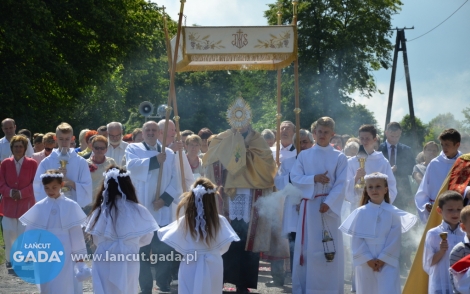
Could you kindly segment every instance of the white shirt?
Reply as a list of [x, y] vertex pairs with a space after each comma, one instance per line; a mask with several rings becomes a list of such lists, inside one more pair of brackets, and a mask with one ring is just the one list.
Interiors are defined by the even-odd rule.
[[17, 161], [15, 160], [14, 160], [15, 162], [16, 172], [18, 176], [19, 176], [21, 169], [22, 163], [23, 165], [24, 157], [21, 158], [21, 159]]
[[[388, 154], [389, 161], [391, 157], [391, 153], [392, 147], [391, 149], [392, 144], [389, 143], [387, 139], [386, 142]], [[394, 145], [395, 147], [395, 162], [397, 159], [397, 149], [398, 143]], [[396, 165], [396, 162], [395, 163]]]
[[[0, 139], [0, 161], [2, 161], [7, 158], [11, 156], [12, 156], [12, 154], [10, 146], [10, 141], [9, 141], [4, 137]], [[32, 157], [32, 156], [34, 152], [32, 146], [29, 140], [28, 139], [29, 145], [28, 143], [27, 149], [25, 155], [28, 157]]]
[[128, 144], [128, 143], [121, 140], [120, 144], [116, 147], [115, 147], [110, 144], [109, 143], [107, 151], [105, 155], [105, 156], [113, 158], [116, 163], [117, 164], [121, 164], [124, 156], [125, 156], [125, 149], [127, 148]]

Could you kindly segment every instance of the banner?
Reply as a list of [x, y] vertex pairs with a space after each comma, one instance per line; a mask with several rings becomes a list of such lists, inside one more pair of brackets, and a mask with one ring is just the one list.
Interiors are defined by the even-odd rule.
[[[285, 67], [292, 63], [297, 57], [297, 27], [288, 25], [290, 26], [234, 27], [182, 27], [176, 72], [191, 71], [224, 70], [274, 70]], [[174, 48], [176, 41], [176, 36], [171, 40], [172, 54], [174, 54]]]

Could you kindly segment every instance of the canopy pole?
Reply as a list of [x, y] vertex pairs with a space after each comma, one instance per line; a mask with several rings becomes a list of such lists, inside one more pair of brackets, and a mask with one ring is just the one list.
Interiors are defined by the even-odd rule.
[[[282, 82], [281, 77], [281, 70], [280, 67], [277, 71], [277, 112], [276, 116], [277, 122], [277, 129], [275, 138], [276, 140], [276, 162], [279, 167], [280, 165], [280, 144], [281, 146], [280, 139], [281, 135], [280, 134], [280, 127], [282, 115], [281, 112], [281, 86]], [[277, 13], [278, 21], [278, 25], [281, 25], [281, 18], [282, 14], [280, 10], [280, 8], [281, 4], [279, 2], [278, 5], [279, 9]]]
[[[299, 154], [301, 150], [300, 149], [300, 113], [301, 111], [299, 101], [299, 85], [298, 62], [298, 52], [295, 52], [296, 56], [296, 58], [294, 62], [294, 67], [295, 89], [295, 108], [294, 110], [296, 122], [296, 141], [295, 143], [297, 154]], [[296, 28], [297, 26], [297, 11], [298, 1], [294, 0], [292, 1], [293, 7], [293, 24]], [[297, 46], [294, 47], [297, 48]]]
[[[174, 97], [176, 101], [175, 86], [174, 86], [176, 63], [178, 56], [178, 50], [179, 46], [182, 23], [183, 13], [185, 0], [181, 0], [180, 10], [178, 24], [175, 49], [174, 58], [171, 58], [171, 47], [169, 41], [166, 19], [165, 13], [163, 16], [164, 18], [165, 35], [167, 40], [167, 54], [169, 54], [170, 74], [170, 92], [168, 98], [165, 120], [164, 132], [163, 136], [162, 149], [162, 153], [165, 154], [166, 144], [166, 139], [168, 131], [168, 127], [169, 119], [172, 109], [171, 105]], [[163, 170], [163, 165], [160, 165], [159, 172], [157, 184], [156, 195], [154, 203], [154, 209], [157, 210], [155, 206], [156, 202], [160, 197], [161, 191], [161, 186]], [[182, 175], [182, 181], [183, 191], [186, 191], [183, 164], [182, 160], [180, 160], [180, 167]], [[175, 119], [176, 117], [176, 111], [175, 113]]]

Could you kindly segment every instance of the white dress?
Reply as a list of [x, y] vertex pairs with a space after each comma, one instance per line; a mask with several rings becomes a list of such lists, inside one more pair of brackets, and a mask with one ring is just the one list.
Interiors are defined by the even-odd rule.
[[[387, 181], [390, 198], [390, 202], [393, 203], [397, 195], [396, 179], [392, 171], [388, 160], [384, 157], [382, 152], [376, 151], [366, 157], [365, 168], [366, 174], [370, 174], [375, 172], [379, 172], [387, 175], [388, 177]], [[359, 169], [360, 165], [357, 156], [355, 156], [348, 159], [348, 172], [347, 179], [348, 179], [345, 198], [351, 203], [351, 211], [357, 208], [359, 205], [364, 189], [359, 189], [355, 188], [355, 184], [359, 183], [361, 181], [356, 182], [354, 181], [357, 169]]]
[[[103, 257], [108, 257], [108, 260], [93, 261], [93, 269], [92, 273], [94, 293], [101, 294], [111, 293], [116, 294], [121, 293], [125, 294], [138, 293], [138, 279], [140, 270], [139, 255], [139, 251], [140, 247], [150, 244], [155, 231], [160, 229], [153, 217], [145, 207], [137, 203], [123, 200], [120, 196], [116, 202], [116, 206], [110, 213], [107, 207], [102, 210], [95, 225], [95, 223], [99, 210], [95, 210], [92, 215], [88, 218], [85, 231], [93, 236], [93, 241], [97, 248], [94, 254]], [[111, 258], [115, 256], [117, 261], [120, 254], [130, 257], [118, 262], [113, 262]]]
[[[295, 243], [293, 264], [292, 287], [293, 293], [314, 293], [335, 294], [344, 292], [344, 264], [342, 236], [339, 232], [341, 208], [344, 201], [343, 189], [346, 183], [347, 167], [347, 159], [345, 155], [331, 146], [323, 147], [316, 145], [299, 153], [297, 160], [291, 171], [291, 181], [294, 186], [302, 190], [304, 199], [301, 203]], [[333, 262], [327, 262], [322, 241], [323, 234], [322, 221], [322, 215], [319, 211], [322, 200], [331, 208], [323, 214], [324, 219], [334, 241], [336, 253]], [[323, 174], [327, 171], [330, 182], [327, 186], [319, 183], [314, 184], [314, 175]], [[333, 243], [329, 241], [329, 251], [333, 250]], [[300, 258], [302, 254], [304, 263], [300, 266]], [[319, 196], [324, 194], [328, 196]]]
[[[222, 256], [229, 248], [232, 241], [239, 241], [240, 239], [223, 216], [219, 215], [220, 228], [215, 239], [209, 248], [203, 240], [196, 242], [191, 235], [185, 228], [185, 215], [169, 225], [158, 230], [158, 238], [183, 255], [184, 260], [180, 264], [178, 276], [178, 294], [207, 294], [222, 293], [223, 285], [223, 261]], [[189, 260], [194, 257], [193, 261]]]
[[[369, 202], [368, 204], [361, 206], [352, 212], [339, 228], [344, 233], [352, 237], [353, 266], [355, 267], [356, 294], [367, 294], [371, 293], [382, 294], [397, 294], [401, 293], [399, 269], [399, 261], [401, 241], [401, 234], [409, 230], [417, 221], [417, 217], [399, 209], [383, 201], [380, 205]], [[379, 272], [375, 272], [368, 266], [367, 262], [374, 259], [379, 259], [386, 263]]]
[[[82, 207], [84, 207], [92, 202], [92, 180], [87, 161], [76, 153], [73, 149], [69, 149], [68, 156], [67, 172], [66, 177], [75, 182], [76, 189], [64, 193], [65, 196], [77, 202]], [[50, 169], [56, 169], [60, 168], [60, 157], [61, 155], [58, 149], [54, 149], [51, 154], [40, 163], [37, 169], [33, 185], [36, 202], [48, 197], [44, 190], [40, 176]]]
[[442, 185], [448, 173], [456, 160], [462, 153], [458, 152], [457, 156], [451, 159], [447, 158], [447, 156], [441, 151], [440, 155], [432, 160], [429, 164], [427, 168], [422, 181], [415, 196], [415, 203], [417, 207], [418, 213], [420, 218], [423, 223], [426, 223], [429, 217], [429, 213], [426, 209], [426, 204], [433, 204]]
[[71, 254], [87, 254], [85, 242], [81, 225], [85, 223], [86, 216], [78, 204], [62, 195], [56, 199], [48, 197], [38, 202], [22, 216], [21, 215], [20, 220], [26, 227], [26, 231], [36, 229], [46, 230], [54, 234], [61, 242], [64, 248], [65, 256], [64, 266], [58, 276], [49, 282], [39, 285], [41, 293], [51, 293], [78, 294], [83, 293], [82, 283], [78, 282], [74, 276], [74, 267], [75, 263], [71, 258]]
[[[450, 279], [449, 266], [450, 268], [450, 254], [453, 248], [459, 243], [464, 241], [465, 234], [459, 226], [453, 231], [451, 231], [449, 225], [443, 221], [440, 225], [429, 230], [426, 235], [423, 257], [423, 268], [429, 276], [428, 293], [433, 294], [449, 294], [453, 293], [452, 285]], [[432, 259], [435, 253], [439, 251], [441, 239], [439, 234], [443, 232], [447, 232], [447, 239], [449, 248], [446, 253], [437, 264], [431, 266]]]

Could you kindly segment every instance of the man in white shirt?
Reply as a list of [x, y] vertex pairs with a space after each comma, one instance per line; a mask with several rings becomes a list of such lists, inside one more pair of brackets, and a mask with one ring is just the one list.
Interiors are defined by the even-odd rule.
[[[293, 143], [293, 137], [295, 133], [295, 126], [292, 122], [288, 121], [283, 121], [280, 126], [280, 153], [279, 160], [281, 164], [284, 159], [297, 156], [295, 149], [295, 145]], [[276, 146], [270, 148], [276, 161]]]
[[[6, 158], [10, 157], [12, 155], [10, 147], [10, 141], [12, 137], [16, 134], [16, 125], [14, 120], [10, 118], [7, 118], [2, 121], [1, 126], [2, 124], [2, 131], [3, 131], [5, 135], [4, 137], [0, 139], [0, 161], [2, 161]], [[29, 142], [26, 152], [25, 156], [30, 157], [32, 157], [33, 153], [33, 149], [31, 143]]]
[[[161, 147], [157, 142], [157, 135], [160, 131], [157, 123], [153, 121], [148, 121], [143, 126], [143, 142], [130, 144], [126, 150], [126, 154], [127, 170], [131, 172], [131, 178], [136, 190], [137, 195], [140, 203], [146, 207], [154, 217], [160, 227], [163, 227], [171, 223], [175, 218], [172, 208], [172, 204], [177, 204], [181, 193], [181, 186], [177, 179], [176, 170], [174, 166], [175, 154], [169, 150], [165, 153], [161, 153]], [[170, 291], [171, 270], [175, 263], [171, 261], [160, 261], [155, 265], [157, 286], [163, 291]], [[153, 283], [153, 279], [151, 269], [151, 260], [141, 260], [139, 280], [140, 287], [143, 294], [152, 293]], [[154, 234], [151, 244], [141, 248], [139, 255], [149, 258], [150, 254], [171, 254], [173, 249], [159, 240], [157, 234]], [[161, 166], [164, 166], [164, 170], [160, 190], [157, 194], [158, 175]]]
[[122, 141], [123, 133], [123, 128], [121, 123], [117, 122], [112, 122], [107, 125], [107, 131], [109, 144], [108, 149], [105, 156], [113, 158], [116, 164], [121, 164], [125, 155], [125, 151], [129, 143]]

